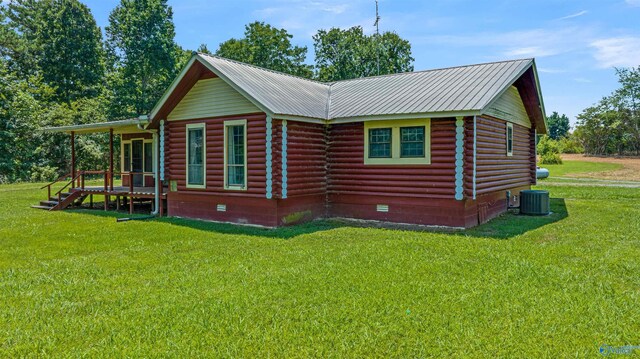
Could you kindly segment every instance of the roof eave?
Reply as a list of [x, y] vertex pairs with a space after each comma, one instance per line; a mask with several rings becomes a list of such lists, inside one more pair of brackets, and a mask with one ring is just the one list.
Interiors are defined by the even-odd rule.
[[84, 124], [53, 127], [47, 127], [42, 129], [43, 132], [52, 133], [79, 133], [77, 134], [86, 133], [91, 133], [106, 132], [112, 129], [114, 130], [127, 128], [138, 129], [142, 126], [144, 126], [150, 122], [148, 120], [138, 119], [130, 119], [128, 120]]

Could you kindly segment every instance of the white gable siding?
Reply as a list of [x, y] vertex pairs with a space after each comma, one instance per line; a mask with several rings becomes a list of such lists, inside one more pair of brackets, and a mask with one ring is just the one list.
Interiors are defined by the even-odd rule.
[[531, 129], [531, 123], [522, 100], [516, 87], [511, 86], [505, 93], [494, 102], [490, 108], [485, 111], [486, 114], [497, 118], [518, 124]]
[[242, 95], [236, 91], [223, 80], [219, 78], [212, 78], [198, 81], [172, 111], [167, 118], [169, 120], [181, 120], [223, 116], [260, 112], [261, 110]]

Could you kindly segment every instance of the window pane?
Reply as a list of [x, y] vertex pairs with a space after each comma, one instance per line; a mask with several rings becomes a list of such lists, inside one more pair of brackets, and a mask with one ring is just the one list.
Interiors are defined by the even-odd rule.
[[153, 170], [153, 148], [152, 143], [145, 143], [144, 146], [144, 172], [152, 172]]
[[507, 129], [507, 152], [511, 153], [513, 149], [513, 128], [510, 126], [508, 126]]
[[391, 128], [382, 128], [378, 129], [369, 129], [369, 158], [391, 158]]
[[203, 128], [196, 128], [194, 129], [189, 129], [188, 134], [188, 169], [189, 175], [188, 180], [188, 184], [195, 185], [204, 185], [204, 153]]
[[401, 157], [425, 157], [425, 127], [423, 126], [421, 127], [406, 127], [400, 128], [401, 146]]
[[131, 146], [130, 143], [127, 143], [123, 145], [123, 153], [124, 151], [123, 158], [123, 171], [125, 172], [129, 172], [130, 170], [130, 164], [131, 160], [130, 153]]
[[238, 186], [245, 187], [245, 153], [244, 148], [245, 144], [244, 125], [239, 125], [235, 126], [227, 126], [227, 186]]

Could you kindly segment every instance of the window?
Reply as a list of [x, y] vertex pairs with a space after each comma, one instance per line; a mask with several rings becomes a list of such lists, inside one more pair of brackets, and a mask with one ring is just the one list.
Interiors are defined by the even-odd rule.
[[391, 158], [391, 144], [392, 128], [376, 128], [374, 129], [369, 129], [369, 158]]
[[513, 124], [511, 123], [507, 123], [506, 132], [506, 155], [508, 156], [512, 156], [513, 154]]
[[187, 163], [187, 187], [194, 188], [205, 188], [205, 156], [206, 152], [205, 141], [205, 124], [189, 124], [187, 127], [187, 147], [186, 151]]
[[418, 126], [414, 127], [400, 127], [400, 142], [401, 148], [400, 153], [400, 157], [405, 158], [417, 158], [425, 156], [425, 126]]
[[130, 171], [131, 159], [131, 144], [130, 142], [128, 143], [123, 143], [123, 155], [122, 159], [123, 165], [123, 172], [128, 172]]
[[153, 172], [153, 146], [152, 142], [145, 142], [144, 145], [144, 172]]
[[412, 119], [410, 120], [396, 120], [368, 121], [364, 123], [365, 134], [364, 165], [425, 165], [430, 164], [430, 119]]
[[232, 121], [225, 121], [224, 126], [224, 155], [225, 189], [245, 190], [247, 186], [247, 169], [246, 162], [247, 154], [246, 131], [246, 120], [236, 120]]

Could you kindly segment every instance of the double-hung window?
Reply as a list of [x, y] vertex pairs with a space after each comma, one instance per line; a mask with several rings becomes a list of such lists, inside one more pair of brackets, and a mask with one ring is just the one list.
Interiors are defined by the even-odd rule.
[[414, 126], [412, 127], [400, 127], [400, 158], [420, 158], [425, 156], [425, 126]]
[[225, 189], [238, 190], [246, 190], [247, 186], [247, 125], [246, 120], [224, 121], [224, 183]]
[[365, 148], [364, 165], [411, 165], [430, 164], [430, 119], [418, 119], [416, 120], [405, 120], [371, 121], [364, 123], [365, 133]]
[[369, 158], [391, 158], [392, 154], [391, 142], [392, 132], [392, 128], [374, 128], [369, 130]]
[[513, 124], [511, 123], [507, 123], [506, 130], [506, 155], [508, 156], [512, 156], [513, 154]]
[[206, 127], [204, 123], [199, 124], [188, 124], [186, 130], [186, 139], [187, 147], [186, 151], [187, 163], [187, 182], [186, 184], [188, 188], [205, 188], [206, 186], [205, 176], [206, 170], [206, 135], [205, 131]]

